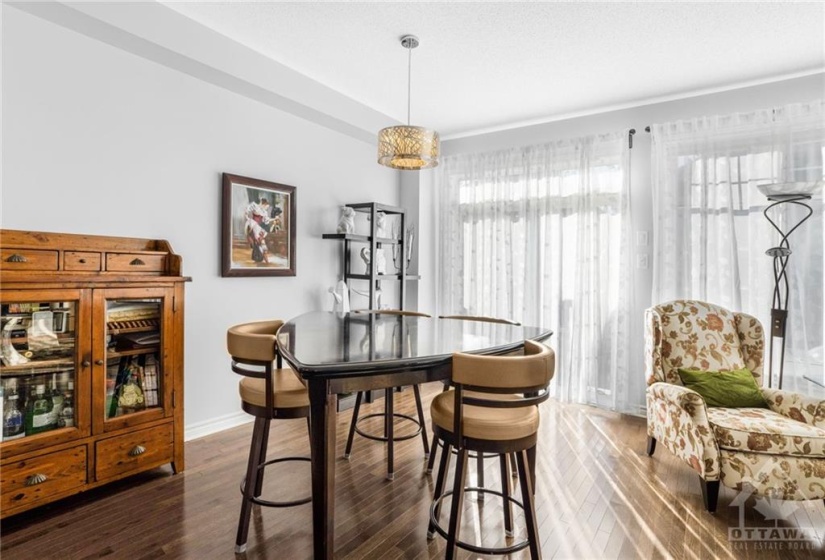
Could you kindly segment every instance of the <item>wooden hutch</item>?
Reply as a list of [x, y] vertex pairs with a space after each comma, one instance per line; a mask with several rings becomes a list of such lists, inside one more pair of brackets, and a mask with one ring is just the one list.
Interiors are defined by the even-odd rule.
[[0, 230], [0, 383], [4, 439], [0, 445], [0, 516], [5, 517], [170, 462], [174, 473], [184, 470], [183, 421], [184, 282], [191, 280], [182, 275], [182, 259], [162, 240]]

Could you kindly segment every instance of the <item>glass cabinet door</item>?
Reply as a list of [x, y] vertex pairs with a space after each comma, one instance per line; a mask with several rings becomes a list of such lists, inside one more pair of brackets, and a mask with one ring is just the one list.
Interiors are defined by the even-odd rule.
[[80, 365], [82, 338], [81, 296], [79, 291], [58, 293], [39, 292], [40, 298], [15, 293], [12, 301], [4, 294], [0, 308], [0, 415], [2, 419], [2, 442], [22, 442], [36, 438], [38, 445], [51, 438], [55, 443], [86, 435], [87, 430], [78, 428], [84, 425], [78, 414], [87, 406], [82, 389], [88, 381], [87, 376], [80, 376], [78, 370], [90, 366], [86, 358]]
[[104, 431], [167, 416], [167, 389], [164, 378], [166, 365], [165, 354], [168, 350], [168, 335], [165, 326], [170, 298], [164, 290], [140, 290], [131, 293], [127, 290], [107, 291], [96, 307], [95, 321], [101, 321], [104, 356], [101, 371], [103, 382], [95, 391], [103, 391], [102, 410], [97, 413], [102, 416]]

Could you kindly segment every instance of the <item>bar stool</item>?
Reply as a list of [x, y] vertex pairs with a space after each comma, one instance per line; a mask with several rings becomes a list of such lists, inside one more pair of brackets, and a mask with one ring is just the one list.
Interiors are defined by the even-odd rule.
[[[430, 451], [419, 387], [418, 385], [412, 385], [417, 411], [418, 418], [394, 412], [394, 406], [393, 395], [396, 388], [385, 388], [385, 405], [383, 413], [372, 413], [359, 417], [360, 408], [367, 395], [366, 391], [358, 392], [356, 399], [344, 454], [345, 460], [350, 458], [355, 434], [376, 441], [382, 441], [387, 443], [387, 480], [394, 480], [394, 442], [411, 439], [421, 434], [424, 451], [426, 459]], [[384, 420], [384, 435], [380, 436], [364, 432], [358, 427], [358, 423], [363, 420], [381, 416]], [[354, 311], [359, 314], [377, 314], [395, 316], [431, 317], [430, 315], [418, 312], [401, 310], [372, 310], [366, 309]], [[417, 430], [413, 433], [398, 437], [394, 435], [394, 418], [399, 418], [412, 422], [418, 426]]]
[[[447, 539], [446, 558], [452, 559], [459, 548], [482, 554], [509, 554], [529, 547], [531, 558], [537, 559], [541, 557], [534, 501], [535, 475], [535, 458], [539, 420], [538, 404], [548, 399], [547, 388], [555, 370], [555, 353], [551, 348], [526, 340], [523, 356], [483, 356], [461, 353], [454, 354], [451, 381], [454, 390], [437, 395], [430, 406], [434, 434], [443, 447], [438, 471], [428, 530], [429, 540], [437, 533]], [[501, 496], [504, 501], [504, 526], [508, 536], [513, 534], [512, 504], [523, 507], [528, 539], [505, 547], [488, 548], [461, 541], [458, 537], [465, 491], [489, 493]], [[502, 472], [502, 492], [476, 487], [464, 488], [469, 451], [499, 455]], [[522, 502], [511, 497], [510, 477], [506, 475], [508, 464], [506, 457], [510, 453], [516, 453]], [[452, 447], [458, 449], [453, 491], [444, 492]], [[449, 495], [453, 495], [448, 530], [444, 530], [439, 523], [441, 501]]]
[[[508, 319], [483, 316], [461, 315], [441, 315], [438, 319], [450, 319], [472, 321], [520, 326], [522, 323]], [[484, 487], [484, 474], [483, 459], [485, 458], [483, 453], [471, 454], [469, 458], [475, 458], [477, 462], [477, 482], [479, 487]], [[431, 445], [431, 453], [429, 457], [426, 472], [428, 475], [432, 473], [435, 463], [438, 440], [434, 435]], [[517, 478], [518, 474], [517, 472], [515, 455], [510, 455], [511, 461], [512, 477]], [[478, 493], [478, 501], [484, 502], [484, 493]], [[449, 390], [449, 384], [445, 382], [444, 391]], [[453, 450], [454, 455], [456, 450]]]
[[310, 461], [310, 457], [284, 457], [266, 461], [270, 423], [272, 419], [306, 418], [309, 427], [309, 400], [307, 390], [293, 370], [288, 367], [284, 368], [277, 346], [276, 335], [283, 322], [278, 320], [240, 324], [229, 328], [227, 332], [227, 349], [232, 358], [232, 371], [244, 376], [238, 384], [243, 410], [255, 417], [246, 475], [241, 484], [242, 502], [235, 547], [235, 553], [243, 553], [246, 549], [252, 503], [268, 507], [290, 507], [310, 503], [311, 497], [285, 502], [278, 502], [261, 499], [261, 495], [265, 469], [268, 465], [289, 461]]

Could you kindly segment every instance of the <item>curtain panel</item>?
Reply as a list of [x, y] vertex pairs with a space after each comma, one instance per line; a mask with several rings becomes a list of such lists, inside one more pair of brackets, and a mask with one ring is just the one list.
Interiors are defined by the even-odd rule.
[[[696, 298], [757, 316], [768, 331], [774, 282], [772, 259], [764, 251], [779, 244], [780, 236], [762, 213], [770, 203], [757, 187], [763, 184], [791, 182], [811, 182], [823, 179], [823, 148], [825, 144], [825, 124], [822, 99], [814, 102], [746, 113], [692, 119], [651, 126], [653, 209], [654, 213], [653, 302], [657, 304], [674, 299]], [[825, 380], [823, 365], [823, 320], [825, 316], [823, 277], [823, 205], [821, 193], [809, 202], [815, 214], [788, 238], [792, 250], [787, 271], [790, 285], [787, 326], [784, 388], [809, 393], [819, 393]], [[785, 203], [771, 210], [771, 215], [785, 231], [802, 218], [804, 209]]]
[[631, 296], [629, 256], [629, 156], [626, 132], [487, 153], [446, 156], [436, 172], [439, 229], [438, 292], [440, 313], [478, 315], [513, 319], [526, 324], [548, 326], [555, 331], [550, 343], [557, 352], [557, 373], [550, 388], [559, 400], [592, 404], [616, 410], [639, 412], [642, 395], [628, 395], [629, 317]]

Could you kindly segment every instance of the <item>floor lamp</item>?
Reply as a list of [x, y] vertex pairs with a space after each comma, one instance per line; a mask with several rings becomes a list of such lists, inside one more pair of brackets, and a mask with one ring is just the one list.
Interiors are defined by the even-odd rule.
[[[774, 285], [771, 314], [768, 387], [773, 386], [774, 344], [776, 339], [780, 339], [780, 350], [778, 389], [782, 388], [784, 367], [785, 341], [789, 292], [789, 284], [787, 274], [787, 265], [791, 251], [789, 241], [790, 235], [804, 223], [813, 214], [813, 210], [807, 202], [811, 199], [814, 193], [821, 189], [823, 182], [800, 182], [771, 184], [757, 186], [771, 203], [764, 209], [764, 215], [781, 236], [780, 245], [767, 250], [766, 254], [773, 258]], [[785, 231], [772, 219], [769, 213], [772, 209], [783, 204], [792, 204], [805, 208], [808, 213], [794, 225], [788, 224]]]

